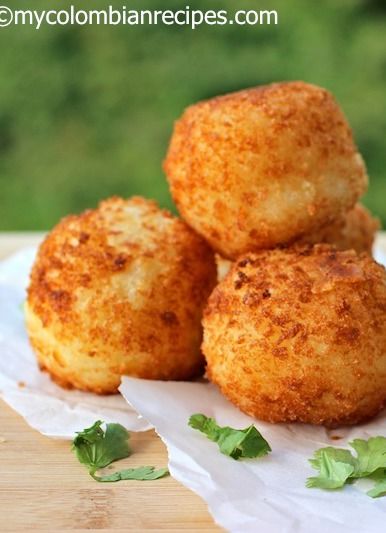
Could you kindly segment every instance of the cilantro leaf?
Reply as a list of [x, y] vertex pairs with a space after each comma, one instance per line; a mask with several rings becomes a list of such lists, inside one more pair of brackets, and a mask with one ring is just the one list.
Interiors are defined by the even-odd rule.
[[339, 449], [328, 447], [319, 450], [315, 452], [314, 459], [309, 460], [312, 466], [319, 471], [319, 475], [316, 477], [312, 477], [308, 478], [306, 486], [310, 488], [314, 487], [326, 489], [334, 489], [342, 487], [350, 476], [354, 473], [355, 467], [354, 465], [355, 459], [348, 450]]
[[308, 460], [313, 468], [320, 471], [321, 465], [321, 460], [326, 454], [332, 459], [337, 462], [347, 463], [355, 466], [355, 459], [349, 450], [344, 449], [340, 448], [330, 447], [326, 447], [318, 450], [314, 452], [314, 458]]
[[240, 458], [252, 458], [264, 456], [269, 453], [271, 449], [268, 443], [253, 425], [241, 430], [232, 428], [227, 426], [223, 427], [218, 426], [216, 420], [199, 413], [191, 416], [189, 420], [189, 425], [193, 428], [202, 432], [211, 440], [217, 443], [221, 452], [226, 455], [231, 457], [236, 460]]
[[157, 470], [153, 467], [149, 466], [145, 466], [137, 468], [127, 469], [106, 475], [97, 475], [96, 471], [109, 465], [113, 462], [130, 456], [129, 437], [129, 433], [122, 425], [114, 423], [106, 424], [106, 430], [101, 429], [103, 422], [99, 420], [90, 427], [77, 434], [72, 443], [72, 449], [75, 453], [80, 463], [85, 465], [88, 469], [90, 475], [96, 480], [100, 482], [114, 482], [122, 480], [154, 480], [168, 475], [168, 470], [164, 468]]
[[78, 460], [88, 468], [90, 473], [106, 466], [117, 460], [130, 456], [130, 450], [128, 442], [129, 434], [125, 428], [119, 424], [107, 424], [105, 432], [101, 427], [103, 421], [97, 421], [89, 428], [77, 433], [72, 445], [72, 449], [76, 453]]
[[376, 481], [375, 487], [366, 493], [372, 497], [378, 497], [386, 494], [386, 437], [379, 436], [370, 438], [367, 441], [362, 439], [356, 439], [348, 444], [357, 452], [355, 457], [349, 450], [331, 447], [322, 448], [316, 451], [313, 458], [309, 460], [313, 468], [319, 471], [319, 476], [308, 478], [306, 485], [308, 488], [315, 487], [325, 489], [334, 489], [343, 487], [345, 484], [362, 477], [368, 477]]
[[367, 496], [368, 495], [373, 498], [381, 497], [386, 495], [386, 472], [384, 472], [384, 477], [375, 484], [373, 488], [367, 492]]
[[357, 453], [356, 477], [365, 477], [371, 474], [380, 468], [386, 468], [386, 438], [381, 436], [369, 438], [367, 441], [360, 439], [356, 439], [349, 443], [351, 447], [353, 447]]
[[122, 480], [153, 480], [158, 479], [164, 477], [169, 474], [169, 473], [167, 468], [162, 468], [155, 471], [155, 467], [149, 466], [142, 466], [142, 467], [123, 470], [108, 475], [98, 476], [95, 473], [92, 477], [98, 481], [103, 482], [114, 482]]

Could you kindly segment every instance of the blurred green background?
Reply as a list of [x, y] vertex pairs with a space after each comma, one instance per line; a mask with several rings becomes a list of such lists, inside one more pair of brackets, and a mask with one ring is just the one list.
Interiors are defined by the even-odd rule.
[[99, 199], [114, 194], [126, 196], [140, 194], [158, 199], [162, 206], [172, 207], [161, 165], [174, 121], [186, 106], [195, 101], [237, 89], [280, 80], [300, 79], [322, 85], [334, 93], [351, 122], [356, 140], [367, 164], [372, 183], [364, 202], [386, 222], [386, 0], [272, 0], [256, 1], [240, 0], [192, 1], [162, 0], [123, 1], [3, 0], [10, 7], [37, 9], [60, 8], [73, 4], [80, 8], [96, 9], [109, 5], [148, 9], [175, 9], [190, 5], [192, 9], [278, 9], [279, 26], [202, 26], [193, 31], [187, 27], [172, 26], [104, 27], [44, 27], [38, 31], [28, 26], [11, 26], [0, 30], [0, 230], [48, 229], [63, 215], [95, 205]]

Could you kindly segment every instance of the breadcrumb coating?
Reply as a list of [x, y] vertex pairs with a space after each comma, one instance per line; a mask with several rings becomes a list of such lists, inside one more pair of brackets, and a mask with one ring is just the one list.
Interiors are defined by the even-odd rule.
[[215, 264], [213, 254], [208, 245], [182, 221], [162, 210], [153, 202], [136, 197], [129, 200], [114, 198], [103, 201], [97, 209], [63, 219], [51, 232], [40, 247], [31, 275], [26, 313], [28, 333], [40, 365], [61, 385], [99, 393], [111, 393], [116, 392], [123, 374], [152, 379], [189, 379], [201, 373], [203, 366], [203, 359], [200, 349], [202, 330], [200, 322], [203, 308], [216, 280]]
[[[365, 252], [371, 255], [376, 233], [381, 227], [379, 219], [373, 217], [369, 211], [361, 204], [359, 203], [342, 218], [315, 232], [300, 239], [296, 244], [315, 244], [326, 243], [334, 245], [338, 250], [347, 250], [352, 249], [360, 253]], [[217, 254], [215, 255], [218, 274], [218, 280], [222, 281], [233, 263]]]
[[358, 203], [343, 218], [332, 223], [309, 235], [303, 237], [299, 242], [311, 244], [324, 243], [329, 243], [341, 250], [355, 249], [358, 253], [365, 252], [371, 255], [376, 232], [381, 228], [379, 219], [375, 218], [371, 214], [362, 204]]
[[210, 243], [214, 250], [226, 258], [233, 259], [244, 253], [290, 243], [344, 216], [367, 188], [367, 176], [364, 163], [355, 145], [350, 128], [345, 117], [331, 94], [322, 88], [302, 82], [285, 82], [250, 89], [214, 98], [189, 107], [176, 123], [164, 165], [172, 195], [183, 218]]
[[378, 413], [386, 403], [386, 271], [367, 254], [358, 255], [355, 251], [338, 251], [330, 245], [317, 245], [274, 250], [248, 254], [238, 259], [211, 295], [203, 318], [204, 332], [203, 351], [207, 361], [207, 374], [226, 396], [245, 413], [270, 422], [301, 422], [331, 426], [354, 424], [366, 420]]

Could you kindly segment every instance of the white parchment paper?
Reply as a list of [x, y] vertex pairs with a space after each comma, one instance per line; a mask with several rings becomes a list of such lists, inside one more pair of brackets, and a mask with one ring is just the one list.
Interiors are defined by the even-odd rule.
[[[325, 491], [305, 488], [306, 478], [315, 474], [307, 460], [317, 448], [328, 445], [345, 447], [352, 438], [366, 438], [377, 435], [386, 435], [386, 414], [382, 415], [368, 424], [349, 429], [329, 431], [324, 428], [298, 424], [272, 425], [248, 417], [227, 401], [211, 383], [160, 382], [124, 377], [120, 389], [129, 404], [144, 416], [154, 427], [168, 449], [170, 471], [173, 477], [198, 494], [205, 500], [214, 519], [220, 525], [231, 532], [292, 533], [379, 533], [385, 532], [386, 516], [386, 498], [372, 499], [364, 493], [370, 487], [365, 484], [349, 486], [339, 491]], [[271, 445], [272, 453], [261, 459], [236, 461], [221, 454], [216, 444], [188, 426], [189, 415], [199, 412], [215, 417], [219, 424], [242, 428], [254, 423]], [[330, 438], [334, 435], [342, 438], [338, 441]]]
[[22, 306], [25, 299], [25, 291], [28, 281], [29, 272], [37, 249], [27, 249], [0, 263], [0, 396], [15, 410], [22, 415], [30, 426], [47, 436], [68, 439], [73, 438], [75, 431], [79, 431], [89, 426], [99, 418], [107, 422], [119, 422], [131, 431], [143, 431], [150, 428], [148, 423], [131, 409], [120, 395], [103, 396], [77, 391], [66, 391], [52, 382], [46, 373], [41, 372], [36, 363], [35, 357], [29, 345], [24, 325]]

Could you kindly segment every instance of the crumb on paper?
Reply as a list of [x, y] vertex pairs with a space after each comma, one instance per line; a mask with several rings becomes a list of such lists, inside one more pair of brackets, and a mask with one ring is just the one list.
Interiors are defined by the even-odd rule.
[[19, 381], [18, 383], [18, 387], [22, 389], [23, 387], [24, 389], [26, 385], [24, 381]]

